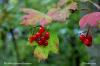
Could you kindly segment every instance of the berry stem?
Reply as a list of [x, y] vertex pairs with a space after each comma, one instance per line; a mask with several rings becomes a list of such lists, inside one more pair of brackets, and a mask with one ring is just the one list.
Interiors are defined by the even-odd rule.
[[40, 27], [42, 25], [37, 25], [35, 26], [31, 25], [30, 27]]
[[33, 26], [34, 30], [32, 30], [32, 34], [34, 35], [37, 27], [40, 27], [40, 25], [36, 26]]
[[92, 27], [88, 26], [88, 30], [86, 34], [86, 38], [88, 36], [91, 30], [91, 28]]

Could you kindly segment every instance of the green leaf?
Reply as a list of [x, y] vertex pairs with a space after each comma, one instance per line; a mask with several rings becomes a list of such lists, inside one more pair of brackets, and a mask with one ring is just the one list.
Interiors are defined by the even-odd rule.
[[39, 46], [37, 46], [34, 51], [34, 56], [38, 58], [39, 62], [41, 60], [44, 60], [48, 58], [49, 51], [47, 47]]
[[58, 53], [58, 49], [59, 41], [57, 35], [57, 33], [55, 32], [51, 32], [51, 37], [50, 35], [49, 43], [48, 47], [52, 53]]

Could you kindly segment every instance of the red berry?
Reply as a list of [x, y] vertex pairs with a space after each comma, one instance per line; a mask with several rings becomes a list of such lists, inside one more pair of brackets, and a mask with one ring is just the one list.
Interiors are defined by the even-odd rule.
[[30, 44], [31, 43], [35, 40], [36, 40], [36, 36], [34, 35], [35, 36], [30, 36], [28, 40], [29, 40]]
[[91, 37], [90, 35], [86, 37], [88, 40], [92, 42], [92, 35]]
[[36, 42], [40, 45], [43, 45], [43, 42], [40, 40]]
[[37, 38], [41, 37], [41, 33], [37, 32], [36, 35]]
[[84, 44], [88, 46], [91, 46], [92, 44], [92, 36], [88, 35], [84, 41]]
[[80, 38], [80, 39], [83, 43], [85, 39], [86, 38], [84, 34], [83, 36], [81, 33]]
[[41, 26], [39, 29], [39, 33], [43, 33], [45, 31], [44, 27]]
[[47, 46], [48, 44], [48, 42], [46, 40], [44, 43], [44, 46]]
[[50, 35], [49, 31], [48, 33], [47, 31], [44, 36], [47, 40], [49, 39]]
[[92, 45], [92, 41], [90, 41], [87, 37], [84, 41], [84, 44], [87, 46], [91, 46]]
[[43, 36], [39, 39], [43, 42], [47, 41], [46, 40], [44, 36]]

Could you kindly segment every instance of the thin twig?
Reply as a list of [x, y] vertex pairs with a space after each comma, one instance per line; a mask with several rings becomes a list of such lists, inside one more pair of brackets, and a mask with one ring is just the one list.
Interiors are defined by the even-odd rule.
[[93, 4], [98, 10], [100, 10], [100, 6], [92, 1], [90, 0], [88, 1]]

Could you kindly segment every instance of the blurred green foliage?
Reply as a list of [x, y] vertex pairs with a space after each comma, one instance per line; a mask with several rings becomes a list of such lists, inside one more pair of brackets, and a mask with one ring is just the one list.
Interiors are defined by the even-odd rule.
[[[63, 23], [53, 22], [49, 25], [46, 27], [50, 28], [50, 32], [51, 30], [53, 34], [53, 31], [57, 32], [59, 40], [59, 54], [53, 54], [51, 53], [46, 61], [37, 62], [39, 61], [33, 56], [33, 52], [35, 47], [29, 45], [27, 38], [28, 39], [29, 32], [31, 31], [30, 27], [27, 27], [20, 25], [22, 19], [23, 13], [19, 10], [24, 7], [29, 8], [35, 9], [40, 11], [44, 13], [47, 13], [48, 10], [53, 7], [58, 0], [8, 0], [8, 2], [0, 3], [0, 63], [1, 63], [0, 66], [17, 66], [15, 65], [6, 65], [2, 63], [2, 61], [5, 62], [9, 62], [13, 63], [18, 62], [33, 63], [29, 65], [20, 65], [23, 66], [77, 66], [77, 61], [80, 66], [88, 66], [81, 63], [85, 62], [89, 62], [90, 58], [90, 56], [88, 54], [86, 47], [80, 42], [79, 37], [79, 25], [78, 25], [81, 13], [80, 11], [76, 11], [76, 12], [71, 14], [69, 20]], [[16, 29], [18, 30], [17, 33], [15, 31], [16, 37], [16, 38], [15, 42], [14, 41], [12, 38], [12, 34], [11, 33], [12, 29]], [[97, 35], [94, 40], [94, 44], [100, 44], [100, 35], [99, 33], [97, 38]], [[18, 49], [18, 53], [19, 55], [18, 57], [16, 53]], [[17, 57], [18, 58], [19, 56], [19, 61], [18, 61]], [[0, 0], [0, 1], [4, 1], [2, 0]], [[15, 44], [13, 43], [16, 43], [16, 46]], [[3, 0], [5, 1], [7, 0]]]

